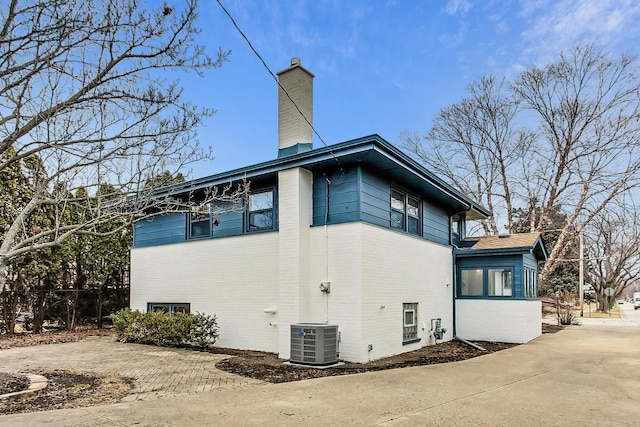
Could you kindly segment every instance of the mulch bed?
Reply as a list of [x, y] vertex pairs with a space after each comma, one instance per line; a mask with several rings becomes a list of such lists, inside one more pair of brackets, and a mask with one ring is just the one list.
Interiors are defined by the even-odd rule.
[[90, 336], [113, 336], [113, 332], [109, 329], [98, 329], [94, 326], [79, 326], [74, 331], [58, 330], [47, 331], [40, 334], [27, 333], [5, 334], [0, 334], [0, 350], [8, 349], [12, 348], [46, 344], [50, 344], [72, 342], [76, 342], [84, 339]]
[[0, 401], [0, 415], [59, 409], [93, 406], [119, 402], [129, 391], [133, 386], [133, 380], [113, 375], [102, 375], [93, 373], [62, 370], [39, 370], [31, 373], [42, 375], [49, 380], [48, 387], [35, 393], [24, 395], [18, 398], [11, 398]]
[[298, 366], [286, 365], [275, 354], [258, 352], [257, 351], [236, 353], [236, 356], [221, 361], [216, 364], [216, 368], [232, 373], [274, 383], [278, 383], [303, 380], [322, 377], [369, 372], [415, 366], [419, 366], [460, 361], [502, 350], [518, 344], [513, 344], [477, 341], [473, 343], [483, 346], [487, 351], [481, 351], [458, 341], [450, 341], [439, 344], [423, 347], [414, 351], [362, 364], [348, 363], [334, 367], [321, 369]]
[[22, 375], [16, 375], [8, 373], [0, 372], [0, 395], [21, 391], [27, 389], [30, 383], [27, 377]]

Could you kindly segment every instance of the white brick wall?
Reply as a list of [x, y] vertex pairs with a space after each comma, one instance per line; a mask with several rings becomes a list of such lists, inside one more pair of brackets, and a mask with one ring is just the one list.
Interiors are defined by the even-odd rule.
[[[399, 233], [392, 232], [383, 228], [364, 225], [363, 241], [363, 264], [362, 303], [364, 341], [357, 354], [362, 355], [368, 344], [373, 344], [373, 350], [368, 354], [368, 359], [375, 359], [415, 349], [427, 345], [435, 343], [430, 333], [431, 319], [441, 318], [443, 327], [447, 329], [444, 340], [452, 340], [453, 285], [451, 285], [452, 271], [452, 252], [451, 248]], [[407, 345], [402, 345], [403, 319], [403, 303], [414, 303], [418, 302], [418, 337], [422, 341]]]
[[303, 315], [308, 309], [307, 298], [305, 290], [310, 282], [309, 271], [310, 229], [312, 222], [312, 186], [313, 176], [308, 170], [296, 168], [278, 172], [279, 198], [278, 268], [279, 282], [278, 296], [279, 300], [278, 308], [279, 342], [278, 352], [281, 358], [289, 359], [290, 341], [290, 330], [289, 325], [300, 322], [305, 320]]
[[[327, 227], [329, 250], [329, 279], [331, 283], [331, 292], [328, 296], [328, 319], [330, 324], [338, 324], [341, 332], [341, 358], [356, 362], [364, 362], [415, 349], [434, 342], [429, 335], [430, 318], [442, 318], [444, 327], [448, 329], [445, 340], [452, 339], [452, 288], [450, 284], [452, 272], [452, 257], [450, 248], [365, 223], [348, 223]], [[322, 226], [311, 229], [311, 284], [308, 288], [310, 315], [304, 321], [315, 322], [324, 322], [324, 296], [318, 289], [319, 282], [324, 280], [325, 262], [325, 230]], [[402, 346], [402, 306], [403, 302], [418, 302], [418, 317], [420, 342]], [[373, 345], [373, 351], [368, 351], [368, 344]]]
[[[289, 358], [290, 323], [310, 322], [338, 324], [341, 332], [341, 357], [346, 360], [363, 362], [410, 350], [433, 343], [429, 336], [429, 319], [440, 317], [448, 330], [445, 339], [451, 339], [452, 286], [447, 286], [451, 275], [451, 252], [449, 248], [364, 223], [353, 223], [321, 227], [311, 227], [310, 173], [303, 169], [280, 172], [280, 232], [267, 233], [144, 248], [133, 248], [132, 253], [132, 276], [131, 305], [133, 309], [146, 310], [147, 302], [190, 302], [192, 311], [218, 315], [220, 328], [219, 346], [277, 352], [281, 358]], [[402, 302], [419, 302], [418, 321], [425, 324], [425, 330], [419, 329], [420, 343], [402, 346]], [[327, 295], [319, 290], [320, 281], [331, 280], [331, 292]], [[265, 308], [276, 308], [277, 314], [264, 313]], [[368, 343], [373, 345], [373, 351], [367, 352]], [[295, 197], [296, 193], [310, 196]]]
[[525, 343], [541, 335], [541, 301], [513, 300], [504, 301], [496, 300], [484, 300], [460, 299], [456, 301], [457, 329], [457, 335], [462, 338], [476, 340], [508, 342], [513, 343]]
[[148, 302], [187, 302], [191, 304], [191, 311], [217, 315], [220, 328], [219, 346], [243, 349], [252, 349], [277, 352], [277, 328], [269, 324], [276, 322], [276, 315], [264, 313], [264, 309], [278, 307], [278, 233], [264, 233], [260, 234], [131, 249], [131, 308], [146, 311]]

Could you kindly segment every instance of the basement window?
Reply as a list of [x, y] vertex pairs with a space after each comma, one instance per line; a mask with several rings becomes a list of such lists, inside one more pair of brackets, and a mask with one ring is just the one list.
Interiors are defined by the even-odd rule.
[[403, 303], [403, 344], [407, 344], [419, 341], [418, 334], [418, 321], [417, 317], [418, 309], [418, 303]]
[[152, 312], [157, 312], [182, 313], [186, 314], [190, 313], [190, 303], [147, 303], [147, 311]]

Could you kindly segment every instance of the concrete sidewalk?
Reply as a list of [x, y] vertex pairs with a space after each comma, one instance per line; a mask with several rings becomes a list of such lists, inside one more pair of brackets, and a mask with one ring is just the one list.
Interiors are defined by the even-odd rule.
[[[98, 407], [44, 412], [0, 417], [0, 425], [15, 426], [51, 425], [71, 426], [222, 425], [236, 426], [255, 425], [302, 425], [317, 426], [354, 425], [358, 426], [385, 425], [491, 426], [502, 425], [538, 426], [543, 425], [631, 426], [640, 424], [640, 328], [632, 327], [580, 325], [570, 327], [554, 334], [546, 334], [525, 345], [461, 362], [280, 384], [251, 384], [159, 399], [145, 399]], [[32, 352], [28, 364], [41, 365], [40, 359], [60, 345], [38, 347], [40, 356]], [[88, 352], [84, 355], [88, 364], [101, 365], [99, 355]], [[150, 368], [162, 363], [150, 355], [147, 362]], [[0, 352], [0, 367], [7, 361], [4, 352]], [[149, 346], [137, 350], [143, 354]]]

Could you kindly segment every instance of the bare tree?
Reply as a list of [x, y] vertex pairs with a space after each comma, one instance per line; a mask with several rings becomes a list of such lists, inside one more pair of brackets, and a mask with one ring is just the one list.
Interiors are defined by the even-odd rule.
[[[424, 136], [405, 137], [406, 148], [431, 168], [447, 177], [457, 187], [475, 197], [504, 220], [507, 232], [514, 232], [514, 208], [530, 211], [529, 231], [544, 231], [548, 228], [551, 215], [559, 210], [568, 218], [539, 277], [543, 284], [567, 254], [570, 240], [615, 200], [638, 186], [640, 178], [640, 96], [640, 83], [636, 57], [624, 55], [613, 60], [592, 46], [584, 46], [567, 54], [561, 53], [557, 61], [541, 68], [532, 66], [509, 83], [497, 84], [496, 79], [484, 77], [469, 87], [470, 96], [444, 110], [436, 117], [432, 129]], [[484, 227], [487, 233], [497, 233], [498, 225], [490, 223]], [[504, 207], [506, 218], [500, 216]]]
[[587, 262], [586, 275], [588, 282], [592, 284], [601, 302], [605, 300], [604, 289], [613, 288], [613, 297], [617, 297], [623, 294], [625, 290], [633, 286], [640, 275], [640, 218], [629, 209], [624, 214], [608, 213], [594, 218], [585, 233]]
[[[236, 200], [246, 194], [247, 185], [208, 190], [197, 199], [186, 190], [182, 198], [156, 197], [150, 179], [166, 171], [174, 173], [187, 164], [210, 157], [210, 150], [203, 150], [195, 138], [198, 125], [215, 111], [196, 107], [185, 100], [177, 81], [168, 80], [169, 75], [177, 77], [191, 71], [202, 76], [204, 70], [220, 68], [231, 52], [219, 50], [214, 60], [205, 53], [204, 47], [193, 44], [196, 33], [197, 0], [186, 0], [183, 10], [165, 4], [152, 10], [144, 10], [137, 0], [12, 0], [0, 13], [0, 171], [18, 166], [26, 174], [27, 196], [15, 199], [3, 194], [9, 201], [3, 205], [10, 220], [0, 231], [0, 287], [6, 278], [7, 264], [27, 252], [58, 245], [69, 236], [79, 233], [100, 233], [99, 226], [116, 218], [136, 218], [169, 210], [188, 210], [215, 200]], [[54, 223], [49, 226], [38, 225], [37, 216], [43, 209], [53, 210]], [[113, 194], [105, 194], [97, 190], [104, 184], [113, 185]], [[86, 197], [76, 197], [78, 188], [84, 188]]]
[[[514, 183], [521, 160], [525, 157], [533, 136], [525, 129], [517, 128], [516, 116], [519, 110], [519, 103], [508, 91], [505, 81], [493, 76], [483, 76], [480, 80], [468, 86], [469, 96], [457, 103], [444, 109], [438, 114], [430, 131], [424, 136], [404, 134], [405, 147], [414, 154], [431, 169], [449, 179], [455, 186], [482, 203], [491, 211], [504, 210], [507, 216], [507, 230], [514, 233]], [[499, 227], [494, 217], [482, 222], [485, 234], [499, 234]]]

